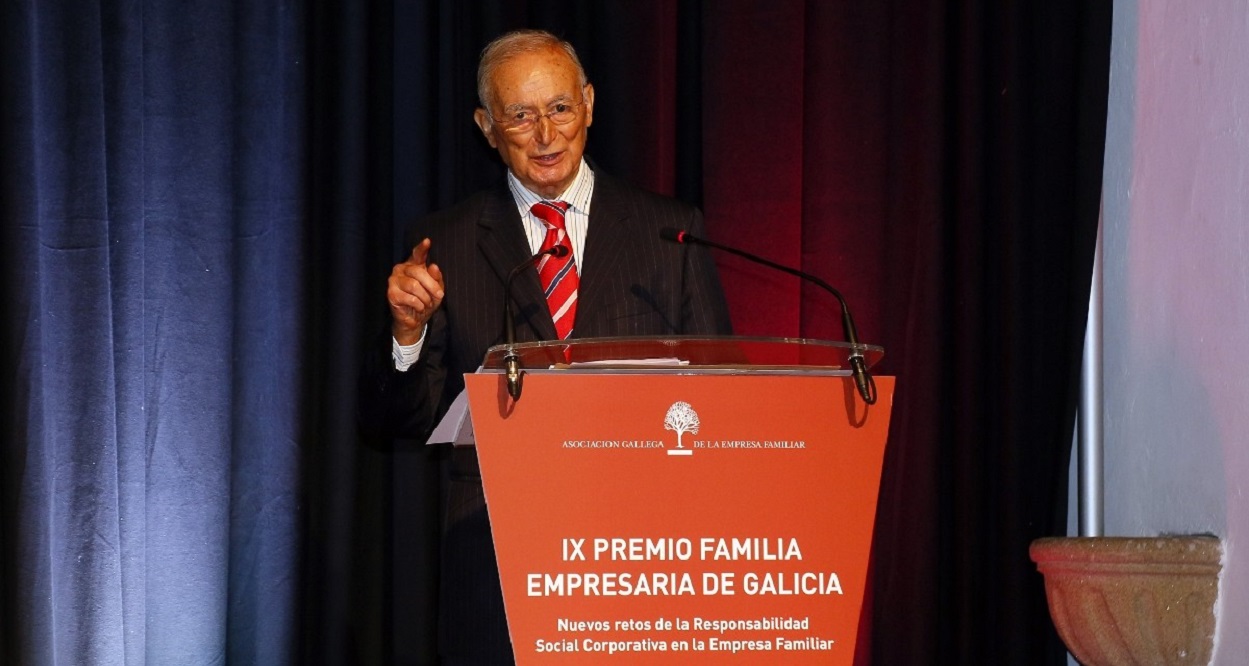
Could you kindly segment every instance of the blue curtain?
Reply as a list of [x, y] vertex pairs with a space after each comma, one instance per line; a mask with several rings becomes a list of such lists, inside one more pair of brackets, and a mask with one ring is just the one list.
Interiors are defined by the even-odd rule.
[[300, 394], [303, 344], [299, 276], [304, 270], [304, 58], [300, 3], [64, 2], [22, 1], [3, 4], [3, 205], [5, 440], [4, 474], [5, 608], [1, 661], [32, 664], [189, 663], [283, 663], [293, 643], [298, 586]]

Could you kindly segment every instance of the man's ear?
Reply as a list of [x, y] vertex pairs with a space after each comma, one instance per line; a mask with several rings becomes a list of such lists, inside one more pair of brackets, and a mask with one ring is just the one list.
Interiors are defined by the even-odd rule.
[[593, 117], [594, 95], [594, 89], [592, 84], [587, 83], [583, 91], [586, 108], [586, 115], [585, 126], [587, 127], [592, 124]]
[[484, 108], [477, 108], [474, 113], [474, 120], [490, 146], [497, 149], [495, 138], [492, 131], [493, 125], [493, 120]]

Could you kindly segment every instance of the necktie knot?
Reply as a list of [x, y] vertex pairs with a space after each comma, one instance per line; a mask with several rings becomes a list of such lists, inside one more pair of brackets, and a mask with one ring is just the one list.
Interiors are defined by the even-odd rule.
[[553, 228], [561, 230], [565, 230], [565, 213], [570, 207], [569, 203], [562, 201], [540, 201], [531, 206], [531, 212], [544, 223], [548, 230]]

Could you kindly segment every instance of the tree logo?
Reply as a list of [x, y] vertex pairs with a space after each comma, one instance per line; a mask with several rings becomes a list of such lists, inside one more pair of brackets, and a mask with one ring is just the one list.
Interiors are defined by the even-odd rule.
[[668, 410], [664, 420], [664, 429], [676, 432], [678, 436], [677, 449], [667, 449], [668, 455], [681, 455], [688, 456], [693, 454], [692, 449], [682, 447], [682, 438], [685, 433], [697, 434], [700, 427], [699, 417], [692, 407], [687, 402], [679, 401], [674, 403]]

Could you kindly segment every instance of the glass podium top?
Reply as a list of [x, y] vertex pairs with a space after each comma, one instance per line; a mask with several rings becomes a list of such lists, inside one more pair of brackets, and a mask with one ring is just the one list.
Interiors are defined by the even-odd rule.
[[661, 336], [657, 337], [609, 337], [496, 345], [488, 350], [483, 363], [483, 372], [503, 371], [508, 354], [515, 354], [527, 372], [546, 369], [625, 372], [630, 371], [663, 373], [719, 372], [848, 374], [852, 356], [861, 356], [869, 369], [876, 364], [884, 353], [880, 346], [794, 338], [727, 336]]

